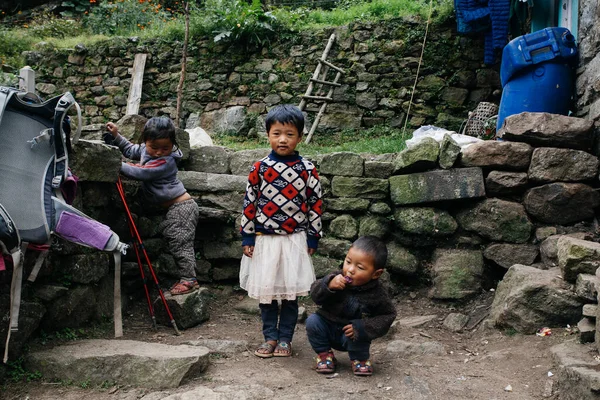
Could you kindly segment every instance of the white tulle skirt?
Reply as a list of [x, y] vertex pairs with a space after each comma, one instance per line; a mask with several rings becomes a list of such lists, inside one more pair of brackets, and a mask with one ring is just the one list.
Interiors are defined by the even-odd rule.
[[301, 232], [289, 235], [257, 235], [252, 259], [244, 255], [241, 261], [240, 276], [240, 286], [247, 291], [249, 297], [258, 299], [260, 303], [269, 304], [274, 300], [294, 300], [298, 296], [308, 295], [311, 285], [315, 280], [315, 275], [311, 259], [308, 253], [306, 232]]

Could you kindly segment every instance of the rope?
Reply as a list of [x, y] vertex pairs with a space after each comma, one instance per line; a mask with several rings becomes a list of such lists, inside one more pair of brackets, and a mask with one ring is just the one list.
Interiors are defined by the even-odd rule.
[[432, 6], [433, 0], [430, 0], [429, 14], [426, 26], [426, 29], [423, 41], [422, 48], [414, 84], [412, 90], [411, 96], [407, 112], [405, 123], [403, 129], [403, 133], [406, 132], [406, 129], [414, 96], [422, 62], [425, 49], [425, 46], [428, 33], [428, 29], [431, 21], [432, 11]]

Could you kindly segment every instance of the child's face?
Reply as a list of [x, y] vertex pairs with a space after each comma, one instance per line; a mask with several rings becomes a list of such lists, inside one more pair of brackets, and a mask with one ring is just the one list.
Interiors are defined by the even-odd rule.
[[295, 125], [289, 123], [283, 124], [279, 122], [276, 122], [271, 125], [269, 132], [267, 134], [272, 149], [280, 156], [286, 156], [293, 155], [296, 147], [302, 139]]
[[344, 261], [343, 268], [343, 276], [352, 278], [351, 286], [361, 286], [369, 282], [374, 279], [378, 279], [383, 272], [383, 269], [376, 269], [373, 256], [361, 250], [351, 247]]
[[164, 139], [147, 140], [145, 143], [146, 147], [146, 151], [149, 156], [153, 158], [157, 158], [170, 155], [172, 151], [173, 147], [173, 142], [168, 138], [162, 138]]

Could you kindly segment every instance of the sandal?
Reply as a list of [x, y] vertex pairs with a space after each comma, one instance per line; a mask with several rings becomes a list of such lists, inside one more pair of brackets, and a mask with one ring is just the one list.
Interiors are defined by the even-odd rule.
[[[257, 348], [254, 354], [258, 357], [263, 358], [268, 358], [273, 357], [273, 353], [275, 349], [275, 345], [268, 342], [264, 342]], [[261, 352], [260, 350], [267, 350]]]
[[352, 370], [355, 376], [371, 376], [373, 373], [373, 369], [372, 364], [370, 360], [361, 361], [357, 360], [352, 360], [352, 365], [351, 363]]
[[327, 352], [323, 352], [318, 354], [316, 358], [316, 372], [322, 374], [327, 374], [334, 373], [336, 369], [337, 365], [337, 361], [332, 350]]
[[182, 279], [171, 287], [169, 291], [171, 295], [181, 295], [193, 292], [199, 289], [199, 285], [197, 280], [190, 281]]
[[277, 345], [273, 353], [274, 357], [291, 357], [292, 355], [292, 350], [291, 343], [286, 341], [282, 341], [277, 344]]

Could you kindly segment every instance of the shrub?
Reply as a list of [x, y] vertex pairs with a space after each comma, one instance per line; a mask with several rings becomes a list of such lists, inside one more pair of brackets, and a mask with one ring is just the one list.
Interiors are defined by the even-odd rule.
[[204, 9], [205, 17], [202, 22], [207, 25], [204, 30], [210, 29], [211, 33], [215, 35], [214, 42], [225, 42], [236, 43], [240, 45], [262, 46], [270, 41], [274, 35], [277, 27], [277, 18], [270, 12], [264, 10], [259, 0], [252, 0], [251, 5], [243, 0], [207, 0]]
[[164, 9], [162, 5], [155, 0], [116, 0], [111, 2], [107, 1], [102, 2], [96, 7], [92, 9], [84, 20], [84, 24], [94, 33], [108, 35], [129, 35], [135, 32], [143, 30], [159, 22], [165, 22], [173, 18], [169, 9]]
[[24, 60], [21, 54], [23, 51], [30, 50], [35, 42], [35, 39], [30, 36], [23, 30], [7, 30], [0, 28], [0, 64], [5, 64], [16, 68], [21, 66], [24, 64]]
[[37, 17], [28, 25], [30, 33], [39, 38], [63, 38], [77, 36], [83, 33], [84, 29], [79, 21], [72, 19], [64, 19], [51, 14], [44, 14], [39, 17]]

